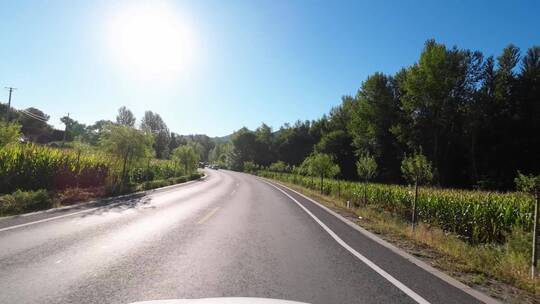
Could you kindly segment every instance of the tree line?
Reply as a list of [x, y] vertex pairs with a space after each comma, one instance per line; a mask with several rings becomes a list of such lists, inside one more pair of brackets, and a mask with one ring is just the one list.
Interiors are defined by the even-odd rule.
[[447, 46], [428, 39], [417, 62], [392, 75], [377, 72], [369, 76], [361, 85], [355, 96], [343, 96], [340, 104], [319, 119], [286, 124], [274, 131], [264, 123], [255, 130], [243, 128], [233, 134], [230, 143], [218, 143], [210, 153], [211, 160], [222, 163], [235, 170], [244, 170], [245, 163], [266, 167], [280, 160], [291, 168], [298, 166], [312, 154], [328, 154], [339, 167], [340, 179], [358, 180], [357, 161], [361, 155], [372, 155], [378, 167], [376, 181], [386, 183], [403, 183], [402, 162], [406, 155], [423, 154], [432, 165], [433, 183], [440, 186], [505, 190], [513, 187], [517, 171], [538, 174], [540, 169], [540, 47], [534, 46], [522, 53], [515, 45], [508, 45], [497, 58], [484, 56], [481, 52]]
[[[122, 105], [119, 109], [115, 120], [99, 120], [89, 125], [83, 124], [71, 117], [65, 116], [60, 119], [65, 126], [64, 130], [56, 130], [48, 123], [50, 116], [39, 109], [32, 107], [20, 110], [10, 109], [10, 122], [20, 126], [20, 132], [25, 141], [53, 146], [59, 146], [76, 141], [95, 146], [99, 143], [106, 131], [106, 125], [119, 125], [142, 131], [152, 135], [152, 154], [158, 159], [170, 159], [174, 150], [180, 146], [189, 145], [194, 149], [200, 161], [207, 161], [209, 153], [214, 147], [214, 140], [208, 136], [199, 134], [193, 135], [182, 135], [170, 131], [167, 125], [159, 114], [152, 111], [146, 111], [138, 124], [135, 116], [131, 110]], [[0, 121], [8, 122], [8, 109], [6, 104], [0, 103]]]
[[[191, 176], [196, 169], [199, 161], [207, 159], [209, 151], [213, 146], [213, 141], [206, 135], [194, 135], [182, 136], [170, 131], [160, 115], [151, 111], [146, 111], [138, 127], [133, 113], [124, 106], [119, 109], [115, 121], [100, 120], [91, 125], [85, 125], [68, 116], [62, 117], [61, 121], [65, 124], [65, 131], [56, 130], [48, 124], [49, 116], [35, 107], [21, 110], [8, 109], [6, 105], [0, 104], [0, 152], [5, 161], [16, 162], [21, 168], [4, 163], [0, 170], [5, 182], [2, 186], [0, 192], [15, 189], [33, 190], [40, 183], [29, 183], [27, 175], [45, 184], [46, 176], [51, 175], [55, 176], [54, 188], [64, 188], [70, 186], [75, 179], [79, 185], [81, 177], [88, 179], [88, 172], [100, 171], [101, 179], [95, 179], [93, 186], [102, 186], [105, 182], [111, 193], [122, 192], [127, 185], [181, 176]], [[25, 154], [33, 158], [40, 157], [42, 161], [41, 168], [34, 162], [25, 163]], [[103, 151], [110, 158], [110, 162], [104, 162]], [[74, 176], [71, 181], [64, 179], [70, 174]], [[62, 162], [65, 167], [57, 168], [58, 161]], [[16, 173], [9, 171], [16, 168]]]

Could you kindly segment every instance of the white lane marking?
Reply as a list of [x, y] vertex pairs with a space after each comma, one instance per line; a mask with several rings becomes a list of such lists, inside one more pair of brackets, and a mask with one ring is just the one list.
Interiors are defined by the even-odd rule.
[[[92, 208], [76, 212], [58, 216], [53, 217], [35, 221], [17, 225], [3, 228], [0, 229], [0, 232], [5, 231], [36, 224], [50, 221], [62, 218], [79, 214], [93, 211], [98, 209], [101, 207], [94, 207], [96, 208]], [[109, 207], [111, 206], [113, 205], [109, 205]]]
[[[102, 208], [108, 208], [115, 207], [122, 204], [126, 202], [126, 201], [120, 201], [120, 202], [104, 205], [105, 206], [96, 207], [79, 211], [62, 215], [39, 220], [17, 225], [7, 227], [3, 228], [0, 228], [0, 232], [6, 231], [36, 224], [50, 221], [79, 214], [84, 213], [90, 212]], [[199, 180], [195, 180], [184, 183], [177, 184], [145, 191], [134, 193], [117, 197], [109, 198], [108, 199], [114, 200], [118, 199], [122, 200], [124, 196], [134, 195], [139, 194], [151, 195], [156, 194], [160, 194], [172, 192], [178, 189], [168, 189], [176, 186], [179, 188], [183, 188], [183, 186], [189, 185], [198, 181]], [[84, 205], [85, 203], [74, 205], [69, 207], [55, 208], [47, 210], [32, 213], [19, 215], [22, 217], [27, 216], [34, 214], [46, 213], [52, 211], [66, 209], [71, 207], [75, 207], [79, 205]], [[200, 180], [206, 178], [206, 175], [198, 179]], [[133, 198], [128, 198], [127, 200], [128, 201]], [[95, 201], [91, 201], [87, 203], [92, 203]], [[157, 191], [159, 190], [165, 190], [163, 191]]]
[[288, 197], [293, 201], [317, 222], [335, 241], [355, 256], [380, 275], [391, 283], [410, 297], [418, 303], [425, 304], [430, 304], [429, 302], [392, 276], [370, 260], [358, 252], [341, 239], [338, 235], [329, 228], [311, 212], [294, 198], [286, 192], [273, 184], [263, 180], [266, 183], [277, 189]]

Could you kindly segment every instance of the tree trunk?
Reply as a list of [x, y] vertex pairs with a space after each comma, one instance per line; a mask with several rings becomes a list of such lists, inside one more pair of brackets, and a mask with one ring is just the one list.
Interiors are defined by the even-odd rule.
[[149, 170], [150, 164], [150, 158], [148, 158], [147, 165], [147, 167], [145, 179], [147, 181], [149, 181], [150, 173], [150, 168]]
[[125, 183], [126, 171], [127, 167], [127, 163], [129, 155], [129, 151], [127, 151], [125, 155], [124, 155], [122, 171], [121, 181], [122, 185]]
[[473, 182], [475, 186], [478, 185], [478, 179], [479, 179], [477, 166], [476, 159], [476, 134], [473, 133], [471, 136], [471, 161], [473, 180]]

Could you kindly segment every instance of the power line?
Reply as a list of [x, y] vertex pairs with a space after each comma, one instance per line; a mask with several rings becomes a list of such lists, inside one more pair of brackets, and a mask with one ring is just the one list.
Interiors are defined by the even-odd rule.
[[20, 112], [31, 118], [33, 118], [42, 122], [47, 123], [48, 120], [47, 119], [40, 116], [32, 113], [25, 110], [19, 110], [19, 112]]
[[31, 111], [25, 110], [19, 110], [20, 112], [24, 112], [33, 116], [39, 119], [46, 121], [48, 121], [48, 117], [42, 116], [38, 114], [30, 112]]

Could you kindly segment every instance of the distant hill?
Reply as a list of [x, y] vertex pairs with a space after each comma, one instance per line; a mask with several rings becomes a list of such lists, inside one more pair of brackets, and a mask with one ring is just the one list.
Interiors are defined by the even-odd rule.
[[217, 143], [225, 143], [229, 141], [230, 141], [230, 140], [232, 136], [232, 134], [230, 134], [225, 136], [219, 137], [213, 137], [212, 139]]

